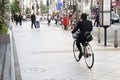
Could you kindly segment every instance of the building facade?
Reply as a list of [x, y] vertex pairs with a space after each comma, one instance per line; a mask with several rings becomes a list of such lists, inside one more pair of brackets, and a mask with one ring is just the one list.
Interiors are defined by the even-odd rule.
[[26, 7], [27, 8], [29, 8], [32, 14], [34, 11], [35, 15], [36, 13], [40, 13], [41, 9], [40, 11], [40, 4], [43, 3], [43, 0], [19, 0], [21, 11], [21, 13], [25, 14]]
[[115, 13], [119, 15], [120, 17], [120, 0], [113, 0], [112, 3], [112, 8], [114, 12]]

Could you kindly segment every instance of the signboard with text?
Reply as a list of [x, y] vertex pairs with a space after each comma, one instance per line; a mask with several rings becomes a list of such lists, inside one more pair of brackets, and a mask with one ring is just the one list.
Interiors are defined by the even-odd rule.
[[111, 22], [111, 0], [100, 0], [100, 25], [103, 26], [110, 26]]

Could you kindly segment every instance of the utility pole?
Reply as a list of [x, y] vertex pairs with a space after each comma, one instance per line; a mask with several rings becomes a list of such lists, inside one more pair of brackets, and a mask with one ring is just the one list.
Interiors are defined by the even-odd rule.
[[[110, 19], [111, 13], [111, 4], [112, 0], [100, 0], [100, 17], [101, 15], [100, 20], [100, 25], [103, 26], [104, 30], [104, 46], [107, 46], [107, 29], [111, 24], [111, 19], [110, 21], [111, 17]], [[106, 6], [106, 4], [107, 4], [107, 5]]]

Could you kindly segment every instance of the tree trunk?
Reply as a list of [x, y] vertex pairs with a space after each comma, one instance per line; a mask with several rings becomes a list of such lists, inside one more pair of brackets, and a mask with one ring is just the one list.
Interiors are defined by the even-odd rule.
[[3, 1], [0, 3], [0, 6], [2, 6], [0, 9], [1, 12], [0, 13], [1, 16], [4, 16], [5, 10], [5, 0], [1, 0]]

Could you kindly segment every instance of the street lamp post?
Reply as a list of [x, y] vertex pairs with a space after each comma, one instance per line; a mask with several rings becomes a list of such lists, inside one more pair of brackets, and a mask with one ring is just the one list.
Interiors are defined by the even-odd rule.
[[[104, 46], [107, 46], [107, 29], [111, 24], [111, 20], [109, 19], [111, 19], [110, 15], [111, 17], [111, 1], [113, 0], [106, 0], [108, 1], [104, 0], [100, 0], [100, 25], [103, 26], [104, 30]], [[106, 4], [107, 4], [107, 5], [106, 6]]]

